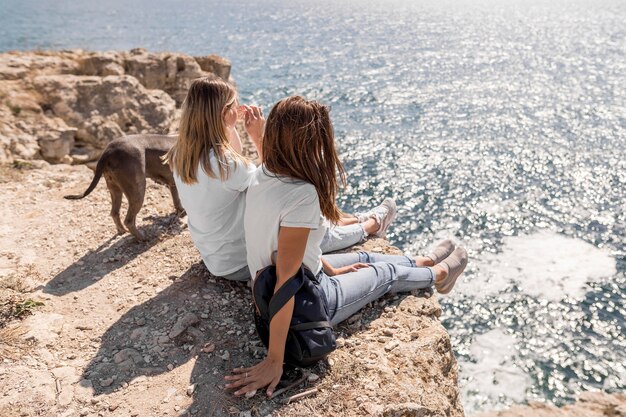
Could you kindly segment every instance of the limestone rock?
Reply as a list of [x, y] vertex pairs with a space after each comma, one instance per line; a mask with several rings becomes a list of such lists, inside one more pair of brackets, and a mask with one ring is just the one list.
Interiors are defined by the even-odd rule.
[[[100, 138], [95, 136], [99, 128], [105, 133], [118, 133], [122, 131], [130, 134], [148, 132], [163, 133], [168, 131], [175, 113], [175, 103], [166, 93], [156, 90], [147, 90], [135, 78], [128, 76], [109, 76], [105, 77], [85, 76], [67, 76], [49, 75], [34, 78], [32, 85], [42, 97], [44, 103], [51, 107], [52, 113], [69, 124], [78, 128], [78, 139], [101, 146], [107, 144], [112, 138]], [[117, 127], [107, 124], [105, 118], [116, 123]]]
[[581, 394], [576, 403], [559, 408], [552, 405], [540, 402], [533, 402], [524, 406], [515, 406], [505, 410], [483, 413], [475, 417], [524, 417], [528, 416], [541, 417], [626, 417], [626, 394], [611, 394], [600, 392], [586, 392]]
[[26, 339], [31, 338], [43, 344], [52, 343], [61, 333], [64, 326], [64, 316], [56, 313], [42, 313], [35, 316], [31, 316], [24, 320], [24, 325], [29, 329], [25, 336]]
[[179, 319], [175, 324], [170, 331], [168, 335], [170, 339], [174, 339], [181, 334], [190, 326], [195, 324], [199, 322], [199, 318], [193, 313], [188, 313]]
[[47, 162], [68, 162], [69, 154], [74, 144], [74, 140], [77, 129], [65, 126], [60, 128], [50, 128], [49, 130], [45, 130], [39, 135], [38, 139], [41, 155]]
[[79, 60], [80, 73], [84, 75], [95, 75], [99, 76], [118, 75], [122, 75], [125, 73], [124, 66], [124, 59], [123, 54], [116, 52], [111, 52], [97, 53], [93, 52], [88, 54], [85, 57]]
[[176, 129], [180, 106], [193, 79], [205, 76], [221, 77], [227, 80], [230, 76], [230, 62], [215, 55], [195, 57], [179, 53], [152, 53], [139, 48], [128, 51], [87, 52], [82, 50], [21, 52], [0, 53], [0, 163], [9, 163], [17, 159], [43, 159], [52, 163], [88, 163], [98, 158], [103, 148], [113, 139], [128, 134], [145, 133], [170, 133]]
[[200, 56], [194, 57], [197, 62], [202, 70], [206, 72], [213, 73], [224, 80], [228, 81], [230, 77], [231, 67], [231, 63], [226, 59], [216, 55], [210, 55], [206, 56]]

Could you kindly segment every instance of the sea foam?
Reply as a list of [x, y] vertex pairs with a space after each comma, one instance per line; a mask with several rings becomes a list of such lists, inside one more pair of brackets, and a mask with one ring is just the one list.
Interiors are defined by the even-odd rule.
[[568, 237], [549, 231], [541, 231], [530, 235], [505, 238], [501, 253], [496, 254], [484, 253], [481, 258], [474, 261], [473, 274], [457, 286], [457, 293], [475, 296], [483, 296], [501, 293], [508, 288], [515, 286], [521, 291], [536, 298], [555, 301], [568, 297], [580, 298], [587, 292], [587, 283], [599, 281], [616, 274], [616, 261], [610, 253], [582, 240]]

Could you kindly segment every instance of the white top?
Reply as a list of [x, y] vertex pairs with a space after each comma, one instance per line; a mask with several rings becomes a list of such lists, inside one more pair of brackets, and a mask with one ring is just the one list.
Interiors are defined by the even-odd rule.
[[245, 192], [257, 168], [253, 163], [246, 164], [240, 161], [228, 158], [230, 173], [227, 179], [223, 181], [219, 178], [218, 162], [211, 150], [210, 155], [210, 161], [212, 169], [216, 174], [216, 178], [209, 177], [200, 164], [198, 170], [196, 183], [190, 185], [183, 183], [180, 176], [173, 174], [182, 205], [186, 211], [188, 218], [188, 225], [193, 241], [209, 271], [215, 276], [223, 276], [234, 272], [246, 266], [246, 253], [243, 220], [245, 209]]
[[311, 184], [304, 181], [274, 175], [262, 165], [255, 173], [248, 189], [246, 200], [246, 209], [244, 220], [247, 256], [247, 260], [251, 275], [255, 277], [258, 271], [267, 266], [271, 265], [278, 248], [278, 235], [280, 227], [295, 227], [312, 229], [309, 235], [303, 260], [303, 264], [315, 274], [321, 270], [321, 242], [326, 230], [321, 214], [319, 200], [315, 187]]

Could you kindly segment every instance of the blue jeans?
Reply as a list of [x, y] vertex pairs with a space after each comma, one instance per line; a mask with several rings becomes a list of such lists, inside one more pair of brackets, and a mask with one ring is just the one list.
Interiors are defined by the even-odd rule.
[[[347, 248], [363, 241], [366, 236], [364, 229], [360, 224], [352, 224], [354, 225], [342, 226], [334, 226], [328, 227], [322, 241], [321, 245], [322, 253], [327, 253]], [[239, 270], [221, 277], [233, 281], [248, 281], [251, 277], [248, 267], [246, 266]]]
[[238, 281], [245, 282], [249, 280], [250, 280], [251, 274], [250, 274], [248, 266], [246, 266], [232, 273], [223, 276], [221, 277], [231, 281]]
[[368, 268], [359, 269], [358, 271], [335, 276], [328, 276], [322, 271], [317, 275], [325, 294], [331, 323], [335, 325], [347, 319], [369, 303], [388, 293], [406, 292], [416, 289], [421, 289], [431, 287], [435, 280], [435, 273], [431, 267], [417, 267], [413, 259], [405, 256], [361, 252], [353, 253], [327, 255], [323, 256], [334, 268], [338, 268], [359, 262], [371, 264]]
[[365, 239], [366, 235], [362, 225], [358, 223], [345, 226], [328, 226], [326, 232], [320, 245], [323, 253], [327, 253], [345, 249], [363, 241]]

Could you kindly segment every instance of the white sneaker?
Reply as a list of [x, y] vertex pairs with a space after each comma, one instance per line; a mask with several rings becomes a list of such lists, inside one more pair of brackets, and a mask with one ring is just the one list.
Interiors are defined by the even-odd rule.
[[390, 225], [395, 219], [397, 212], [396, 204], [393, 199], [387, 198], [380, 205], [365, 213], [356, 214], [355, 216], [361, 224], [371, 218], [374, 218], [380, 226], [378, 230], [374, 234], [374, 236], [382, 238], [386, 237], [386, 232]]

